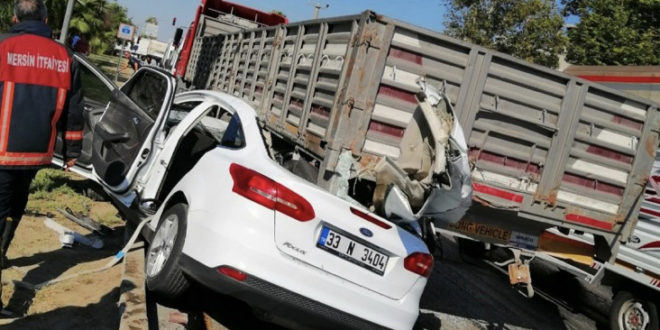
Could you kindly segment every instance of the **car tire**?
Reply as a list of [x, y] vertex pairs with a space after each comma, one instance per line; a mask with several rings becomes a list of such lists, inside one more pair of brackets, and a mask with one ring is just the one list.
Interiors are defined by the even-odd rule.
[[187, 210], [187, 205], [180, 203], [171, 207], [162, 215], [161, 220], [147, 251], [145, 263], [146, 283], [149, 290], [164, 297], [172, 299], [182, 296], [186, 291], [190, 284], [179, 265], [179, 261], [185, 239]]
[[[659, 325], [658, 312], [656, 303], [651, 300], [641, 299], [626, 291], [622, 290], [617, 293], [614, 298], [611, 306], [610, 315], [610, 326], [612, 330], [646, 329], [647, 330], [658, 330]], [[646, 326], [644, 327], [645, 322]]]

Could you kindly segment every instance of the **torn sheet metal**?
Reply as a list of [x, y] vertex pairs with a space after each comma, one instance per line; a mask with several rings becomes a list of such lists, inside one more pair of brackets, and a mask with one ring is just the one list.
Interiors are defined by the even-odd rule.
[[468, 150], [464, 133], [454, 114], [450, 100], [436, 88], [421, 81], [417, 81], [423, 91], [418, 98], [420, 106], [414, 114], [401, 143], [402, 156], [395, 161], [386, 157], [381, 160], [375, 168], [378, 186], [391, 186], [386, 190], [377, 188], [386, 193], [374, 195], [374, 205], [382, 205], [381, 209], [387, 217], [408, 222], [428, 217], [437, 222], [455, 223], [462, 218], [472, 203], [471, 171], [468, 159]]

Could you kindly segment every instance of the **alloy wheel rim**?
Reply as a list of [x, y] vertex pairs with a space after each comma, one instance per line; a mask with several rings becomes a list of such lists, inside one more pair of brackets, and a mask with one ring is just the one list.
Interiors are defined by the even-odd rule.
[[636, 330], [641, 330], [645, 329], [649, 322], [649, 316], [641, 302], [631, 300], [624, 303], [619, 313], [619, 329]]
[[176, 238], [178, 230], [178, 223], [176, 214], [172, 214], [165, 218], [157, 231], [148, 251], [146, 272], [148, 277], [153, 277], [159, 274], [170, 257]]

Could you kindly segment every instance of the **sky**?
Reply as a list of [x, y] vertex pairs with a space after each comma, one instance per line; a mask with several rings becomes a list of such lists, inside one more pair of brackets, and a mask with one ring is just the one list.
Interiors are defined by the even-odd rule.
[[[442, 31], [445, 11], [444, 0], [327, 0], [323, 1], [305, 0], [231, 0], [230, 2], [237, 3], [267, 12], [274, 10], [282, 11], [291, 22], [313, 19], [314, 5], [318, 3], [324, 8], [320, 10], [319, 18], [323, 18], [356, 14], [368, 9], [384, 15], [436, 31]], [[128, 9], [128, 15], [140, 31], [140, 24], [143, 30], [146, 19], [151, 16], [157, 17], [159, 24], [159, 35], [157, 39], [168, 42], [173, 38], [175, 28], [172, 24], [172, 18], [177, 17], [177, 26], [187, 28], [193, 20], [196, 9], [202, 1], [196, 0], [113, 0]]]

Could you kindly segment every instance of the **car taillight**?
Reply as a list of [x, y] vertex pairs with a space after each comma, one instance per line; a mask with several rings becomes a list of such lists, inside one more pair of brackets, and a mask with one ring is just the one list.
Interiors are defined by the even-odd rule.
[[230, 164], [230, 173], [233, 179], [234, 183], [232, 191], [263, 206], [280, 212], [300, 221], [309, 221], [315, 217], [315, 213], [311, 204], [301, 196], [282, 185], [267, 177], [253, 170], [249, 169], [237, 164]]
[[420, 275], [425, 277], [429, 277], [431, 273], [433, 266], [433, 257], [429, 254], [419, 252], [415, 252], [404, 259], [404, 268], [412, 272]]
[[391, 227], [392, 226], [370, 215], [355, 208], [351, 207], [350, 206], [350, 211], [355, 215], [360, 217], [367, 221], [368, 221], [382, 228], [386, 229], [390, 229]]

